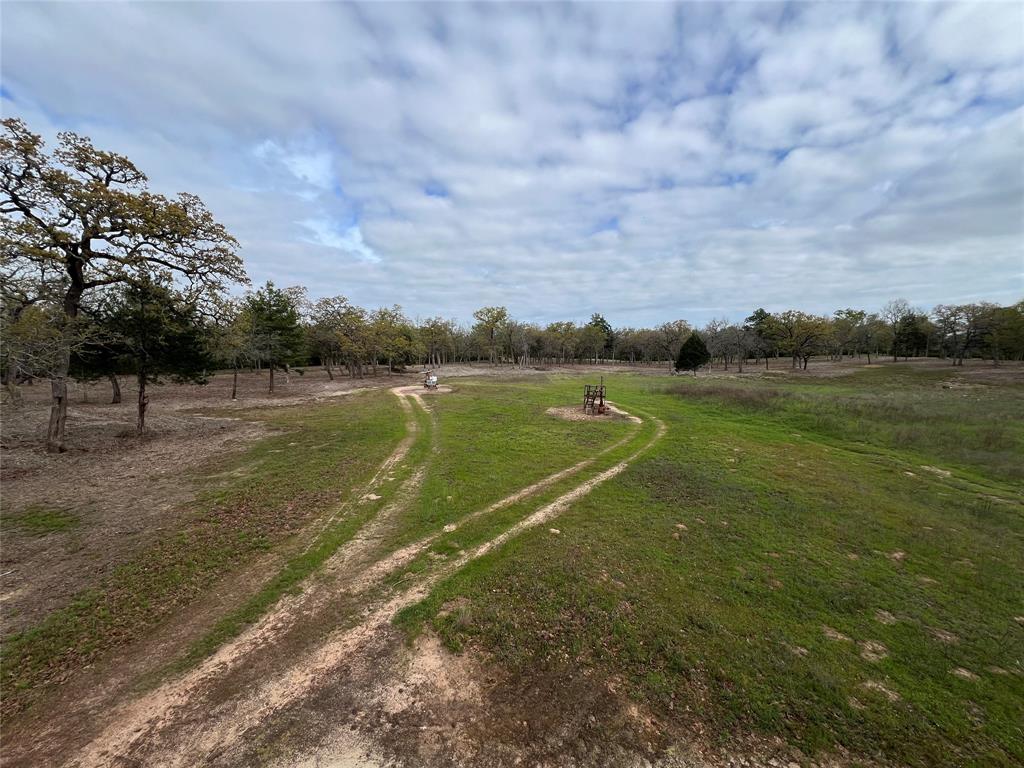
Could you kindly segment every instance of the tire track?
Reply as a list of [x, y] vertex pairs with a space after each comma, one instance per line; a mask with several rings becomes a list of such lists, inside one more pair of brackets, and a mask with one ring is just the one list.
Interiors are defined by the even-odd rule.
[[[108, 712], [106, 733], [116, 728], [119, 721], [147, 721], [168, 702], [183, 704], [206, 681], [229, 674], [254, 652], [270, 644], [276, 635], [283, 633], [327, 597], [318, 584], [296, 596], [284, 596], [270, 613], [266, 614], [252, 627], [224, 645], [191, 672], [158, 688], [154, 693], [157, 698], [147, 695]], [[398, 512], [413, 498], [425, 475], [425, 468], [421, 466], [413, 469], [396, 490], [392, 498], [322, 565], [322, 569], [336, 570], [341, 563], [353, 566], [367, 560]], [[415, 418], [415, 409], [406, 394], [397, 387], [392, 389], [406, 417], [406, 433], [392, 452], [379, 466], [372, 477], [344, 501], [315, 530], [300, 554], [306, 554], [332, 525], [347, 514], [369, 494], [381, 487], [406, 458], [420, 436], [421, 429]], [[112, 764], [101, 752], [74, 759], [68, 764], [88, 766]], [[412, 398], [435, 422], [435, 416], [420, 398]]]
[[[619, 475], [663, 436], [666, 425], [654, 418], [657, 428], [653, 437], [626, 458], [547, 503], [500, 534], [425, 575], [401, 591], [367, 606], [362, 619], [353, 627], [337, 631], [284, 670], [268, 679], [252, 681], [244, 697], [234, 696], [223, 702], [207, 701], [212, 684], [227, 669], [238, 665], [249, 651], [271, 643], [286, 617], [271, 615], [237, 641], [222, 648], [191, 673], [130, 704], [118, 713], [111, 725], [66, 766], [94, 766], [136, 760], [142, 763], [172, 766], [195, 766], [244, 745], [246, 733], [308, 696], [322, 684], [343, 684], [354, 668], [366, 669], [380, 661], [369, 649], [380, 644], [397, 612], [426, 598], [434, 586], [469, 563], [485, 555], [521, 533], [556, 517], [598, 486]], [[462, 522], [525, 498], [592, 464], [596, 456], [534, 484], [467, 517]], [[397, 568], [402, 559], [397, 552], [385, 559]], [[423, 540], [409, 547], [425, 548], [429, 543]], [[358, 587], [364, 589], [374, 582], [367, 580]]]
[[355, 579], [352, 585], [354, 589], [364, 589], [380, 581], [390, 574], [411, 562], [443, 535], [454, 532], [469, 522], [509, 507], [541, 492], [563, 480], [579, 473], [595, 463], [599, 458], [625, 445], [637, 436], [634, 432], [588, 458], [546, 477], [479, 510], [472, 512], [445, 526], [443, 530], [436, 532], [404, 546], [372, 565]]
[[[405, 459], [418, 437], [419, 427], [414, 416], [413, 408], [404, 396], [394, 389], [392, 391], [397, 397], [406, 418], [406, 434], [393, 451], [382, 463], [368, 482], [357, 492], [351, 495], [329, 516], [322, 523], [311, 536], [309, 542], [301, 553], [307, 553], [330, 526], [352, 509], [353, 505], [359, 503], [381, 486], [387, 476]], [[418, 402], [423, 406], [422, 400]]]

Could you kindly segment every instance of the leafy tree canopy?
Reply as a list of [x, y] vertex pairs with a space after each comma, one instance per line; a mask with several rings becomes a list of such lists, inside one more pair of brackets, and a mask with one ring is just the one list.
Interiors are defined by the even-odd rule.
[[705, 343], [699, 334], [693, 332], [687, 339], [680, 348], [675, 365], [676, 371], [690, 370], [696, 373], [697, 368], [708, 363], [711, 358]]

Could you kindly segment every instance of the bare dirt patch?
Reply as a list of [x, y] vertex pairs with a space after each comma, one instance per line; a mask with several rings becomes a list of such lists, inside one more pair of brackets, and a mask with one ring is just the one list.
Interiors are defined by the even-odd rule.
[[958, 644], [960, 641], [959, 637], [953, 633], [939, 628], [929, 627], [928, 632], [933, 638], [942, 643], [950, 645]]
[[852, 638], [826, 625], [823, 625], [822, 630], [825, 637], [831, 640], [841, 642], [852, 642]]
[[181, 413], [155, 413], [149, 420], [151, 431], [142, 440], [132, 435], [134, 415], [130, 405], [74, 404], [70, 407], [73, 437], [69, 453], [48, 455], [42, 449], [47, 409], [40, 405], [5, 406], [3, 414], [3, 479], [2, 514], [8, 522], [27, 509], [42, 508], [73, 514], [79, 523], [69, 530], [32, 536], [15, 526], [4, 524], [4, 544], [0, 562], [4, 636], [32, 625], [98, 580], [177, 522], [195, 495], [199, 474], [213, 461], [238, 451], [269, 432], [262, 424], [230, 418], [213, 418]]
[[974, 682], [980, 679], [978, 675], [973, 672], [962, 667], [958, 667], [951, 670], [951, 674], [963, 680]]
[[861, 687], [865, 689], [879, 694], [892, 703], [899, 701], [900, 697], [898, 693], [879, 681], [865, 681]]
[[859, 643], [861, 657], [870, 662], [877, 662], [882, 660], [888, 656], [888, 650], [882, 643], [870, 640], [866, 640]]
[[615, 420], [626, 421], [638, 421], [638, 419], [608, 404], [608, 412], [604, 414], [592, 414], [584, 412], [582, 406], [578, 405], [567, 406], [553, 407], [546, 409], [545, 413], [551, 416], [568, 421], [587, 422]]
[[452, 393], [454, 391], [451, 386], [440, 384], [433, 389], [429, 389], [420, 384], [414, 384], [410, 385], [405, 385], [393, 388], [392, 391], [401, 396], [410, 396], [415, 398]]

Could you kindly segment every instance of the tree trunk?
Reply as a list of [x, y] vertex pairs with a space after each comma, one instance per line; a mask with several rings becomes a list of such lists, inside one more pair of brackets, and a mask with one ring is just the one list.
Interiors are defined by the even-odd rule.
[[325, 360], [325, 367], [330, 381], [334, 381], [334, 376], [332, 370], [332, 366], [329, 360]]
[[231, 397], [232, 402], [237, 399], [237, 392], [238, 370], [237, 362], [233, 369], [233, 379]]
[[274, 392], [274, 373], [275, 367], [272, 360], [269, 365], [269, 370], [270, 374], [269, 379], [269, 392], [272, 393]]
[[11, 404], [21, 404], [21, 394], [18, 386], [17, 377], [9, 374], [4, 381], [4, 385], [10, 398]]
[[58, 375], [51, 380], [52, 399], [50, 417], [48, 426], [46, 452], [51, 453], [65, 452], [66, 448], [64, 443], [65, 427], [67, 412], [67, 384], [66, 375]]
[[64, 442], [67, 408], [67, 379], [70, 367], [71, 350], [70, 325], [79, 315], [79, 304], [86, 285], [83, 274], [84, 259], [69, 259], [64, 265], [70, 280], [70, 285], [63, 298], [64, 325], [57, 366], [51, 381], [51, 411], [48, 425], [46, 449], [48, 453], [64, 452], [66, 448]]
[[46, 452], [51, 453], [64, 452], [66, 449], [64, 441], [67, 412], [67, 380], [70, 363], [70, 343], [64, 343], [59, 353], [59, 358], [56, 371], [51, 383], [52, 400], [50, 417], [48, 426]]
[[138, 388], [139, 386], [138, 401], [137, 434], [140, 438], [144, 432], [146, 411], [148, 403], [148, 396], [146, 393], [147, 378], [145, 370], [140, 370], [138, 377]]
[[118, 377], [112, 373], [108, 375], [112, 388], [112, 397], [111, 404], [118, 404], [122, 402], [122, 395]]

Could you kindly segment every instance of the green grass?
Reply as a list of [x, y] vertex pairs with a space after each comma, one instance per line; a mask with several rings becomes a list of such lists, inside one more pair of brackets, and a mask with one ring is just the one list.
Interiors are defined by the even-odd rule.
[[11, 527], [33, 536], [43, 536], [54, 533], [67, 532], [77, 527], [81, 521], [79, 516], [71, 511], [40, 506], [31, 506], [18, 513], [3, 516], [4, 528]]
[[1024, 483], [1024, 418], [1024, 386], [975, 383], [953, 369], [916, 369], [912, 365], [867, 369], [834, 380], [810, 379], [788, 380], [784, 387], [774, 380], [684, 380], [671, 388], [689, 399], [716, 400], [740, 411], [756, 410], [761, 418], [777, 418], [788, 425], [837, 439], [846, 447], [871, 446], [913, 454], [1001, 480]]
[[429, 399], [438, 421], [437, 443], [419, 499], [403, 517], [394, 544], [407, 543], [459, 519], [549, 475], [596, 454], [629, 432], [630, 424], [624, 421], [585, 423], [564, 420], [547, 414], [547, 408], [572, 404], [581, 398], [579, 380], [546, 379], [542, 380], [527, 379], [512, 386], [486, 381], [458, 381], [454, 393]]
[[[609, 382], [618, 402], [662, 417], [670, 429], [665, 438], [625, 473], [598, 488], [559, 519], [555, 537], [542, 525], [441, 582], [426, 601], [402, 613], [397, 622], [413, 634], [429, 621], [453, 649], [477, 643], [522, 675], [585, 665], [626, 679], [630, 692], [672, 722], [696, 719], [725, 744], [752, 733], [779, 737], [808, 754], [833, 753], [839, 748], [908, 765], [1015, 765], [1024, 760], [1024, 673], [1020, 658], [1024, 629], [1014, 618], [1024, 612], [1024, 503], [1014, 478], [1023, 458], [1017, 425], [1006, 423], [1005, 440], [991, 441], [985, 431], [994, 421], [1008, 422], [1022, 400], [1020, 387], [994, 387], [956, 407], [932, 375], [881, 370], [835, 381], [699, 384], [704, 392], [674, 393], [693, 382], [617, 377]], [[873, 663], [860, 655], [865, 640], [884, 644], [887, 656]], [[866, 682], [878, 682], [900, 697], [893, 703]], [[825, 636], [826, 625], [852, 639], [838, 642]], [[961, 666], [979, 677], [966, 681], [950, 673]], [[935, 629], [955, 634], [955, 644], [936, 640]], [[953, 472], [949, 478], [920, 468], [922, 463]], [[455, 547], [473, 540], [472, 532], [459, 530]], [[917, 413], [924, 432], [906, 437]], [[878, 611], [893, 613], [897, 623], [880, 623]], [[493, 534], [481, 520], [480, 539]]]
[[[285, 541], [309, 521], [337, 507], [354, 485], [367, 479], [404, 434], [404, 418], [395, 398], [384, 391], [347, 397], [344, 404], [272, 409], [243, 414], [245, 418], [262, 420], [281, 432], [256, 443], [240, 455], [222, 461], [182, 525], [114, 570], [97, 587], [78, 594], [70, 605], [49, 615], [40, 625], [5, 639], [0, 660], [4, 712], [15, 711], [27, 705], [46, 683], [73, 667], [93, 661], [111, 649], [133, 641], [203, 593], [220, 576]], [[354, 531], [358, 521], [344, 517], [308, 555], [289, 562], [284, 572], [236, 614], [228, 617], [203, 644], [207, 650], [256, 614], [326, 557], [325, 548], [335, 547]]]
[[[518, 386], [512, 395], [508, 387], [480, 382], [459, 383], [454, 394], [429, 398], [430, 408], [441, 416], [435, 432], [434, 420], [412, 403], [419, 430], [417, 437], [403, 465], [392, 473], [396, 481], [377, 489], [381, 498], [371, 504], [359, 505], [353, 513], [329, 528], [308, 551], [292, 556], [268, 583], [241, 605], [230, 612], [163, 672], [176, 671], [202, 659], [258, 618], [284, 594], [312, 574], [379, 509], [383, 507], [416, 465], [427, 463], [427, 474], [417, 499], [404, 514], [384, 547], [389, 550], [436, 531], [447, 524], [553, 472], [589, 457], [629, 431], [626, 422], [580, 424], [553, 418], [544, 412], [549, 407], [574, 401], [578, 384], [564, 381]], [[520, 505], [504, 516], [489, 518], [462, 540], [482, 541], [524, 507]], [[426, 555], [400, 575], [421, 570], [428, 560]], [[452, 537], [445, 537], [434, 549], [450, 549], [454, 544]]]
[[[906, 367], [867, 369], [843, 378], [696, 379], [619, 375], [606, 378], [614, 400], [646, 421], [568, 422], [544, 414], [547, 407], [576, 403], [583, 380], [574, 376], [456, 382], [454, 393], [430, 398], [431, 415], [415, 409], [419, 432], [398, 481], [424, 461], [427, 471], [420, 490], [382, 542], [383, 552], [434, 535], [428, 551], [390, 578], [399, 587], [499, 534], [559, 495], [634, 453], [653, 438], [659, 418], [668, 432], [623, 473], [594, 489], [552, 523], [528, 531], [438, 583], [427, 599], [401, 613], [396, 622], [411, 635], [431, 624], [452, 650], [478, 646], [519, 675], [578, 674], [581, 667], [623, 681], [626, 692], [686, 734], [692, 725], [731, 750], [760, 737], [777, 737], [805, 755], [836, 755], [909, 765], [1015, 765], [1024, 761], [1024, 627], [1014, 618], [1024, 614], [1024, 424], [1024, 386], [958, 383], [959, 373]], [[93, 659], [165, 618], [211, 585], [214, 578], [265, 549], [281, 547], [298, 528], [327, 513], [369, 476], [401, 437], [403, 418], [394, 397], [379, 391], [334, 404], [250, 414], [284, 430], [224, 464], [184, 528], [120, 569], [106, 584], [3, 648], [5, 700], [18, 685], [36, 686], [77, 661]], [[201, 659], [310, 577], [396, 491], [394, 482], [375, 505], [355, 505], [303, 552], [283, 553], [279, 571], [174, 661], [177, 669]], [[590, 466], [527, 499], [486, 515], [466, 516], [584, 458]], [[861, 656], [867, 641], [884, 645], [885, 657], [872, 661]], [[951, 673], [960, 667], [978, 676], [967, 680]], [[829, 639], [825, 627], [850, 640]]]

